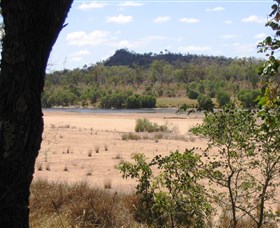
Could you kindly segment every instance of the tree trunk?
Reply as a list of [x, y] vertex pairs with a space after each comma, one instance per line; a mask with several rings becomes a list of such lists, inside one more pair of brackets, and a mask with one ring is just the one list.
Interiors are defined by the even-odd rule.
[[50, 52], [63, 26], [63, 24], [73, 0], [1, 0], [2, 13], [4, 24], [4, 34], [2, 44], [1, 75], [0, 76], [0, 227], [29, 227], [29, 189], [33, 177], [35, 161], [42, 141], [43, 123], [41, 104], [41, 95], [44, 84], [45, 70]]

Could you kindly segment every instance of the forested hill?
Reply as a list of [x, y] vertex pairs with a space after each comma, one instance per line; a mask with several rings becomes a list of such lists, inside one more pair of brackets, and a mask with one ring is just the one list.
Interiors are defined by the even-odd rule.
[[45, 86], [45, 90], [42, 101], [44, 107], [63, 106], [70, 106], [74, 105], [88, 107], [116, 108], [140, 108], [163, 107], [177, 107], [184, 103], [195, 105], [202, 99], [212, 99], [216, 106], [221, 106], [220, 99], [226, 97], [228, 103], [229, 97], [233, 100], [237, 99], [243, 103], [246, 101], [247, 108], [253, 105], [258, 92], [260, 78], [257, 73], [258, 67], [263, 64], [262, 61], [255, 58], [231, 58], [208, 56], [174, 54], [169, 52], [157, 54], [137, 54], [131, 51], [122, 49], [117, 51], [114, 55], [103, 62], [70, 70], [56, 71], [46, 76]]
[[203, 63], [208, 65], [213, 64], [228, 64], [234, 60], [232, 58], [228, 58], [221, 56], [212, 56], [198, 55], [190, 54], [184, 55], [180, 53], [172, 53], [166, 50], [165, 49], [165, 53], [161, 52], [159, 54], [153, 53], [147, 53], [141, 54], [131, 51], [127, 49], [118, 49], [114, 55], [107, 59], [104, 63], [105, 66], [128, 66], [132, 67], [133, 66], [138, 65], [142, 67], [149, 67], [153, 61], [158, 60], [162, 60], [167, 62], [170, 64], [177, 66], [181, 66], [187, 63]]

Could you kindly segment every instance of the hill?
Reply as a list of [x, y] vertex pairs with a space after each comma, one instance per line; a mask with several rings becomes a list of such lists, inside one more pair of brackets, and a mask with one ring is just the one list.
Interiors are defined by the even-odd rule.
[[198, 55], [190, 54], [184, 55], [180, 53], [172, 53], [166, 50], [165, 51], [166, 53], [161, 52], [160, 54], [152, 53], [148, 53], [140, 54], [133, 51], [129, 51], [128, 49], [118, 49], [114, 55], [107, 59], [104, 63], [105, 66], [127, 66], [132, 67], [136, 65], [144, 67], [149, 67], [153, 61], [158, 60], [165, 61], [173, 65], [177, 66], [181, 66], [185, 64], [192, 63], [201, 63], [201, 62], [209, 64], [217, 63], [218, 64], [228, 64], [234, 60], [232, 58], [228, 58], [221, 56], [210, 56]]

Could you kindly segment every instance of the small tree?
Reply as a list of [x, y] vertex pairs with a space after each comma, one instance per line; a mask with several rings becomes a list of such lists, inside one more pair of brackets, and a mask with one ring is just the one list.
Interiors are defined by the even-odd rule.
[[[137, 188], [137, 194], [141, 197], [140, 205], [137, 206], [137, 214], [139, 219], [157, 227], [177, 227], [181, 225], [185, 227], [204, 227], [207, 218], [210, 214], [211, 208], [206, 199], [204, 189], [197, 181], [202, 177], [199, 170], [200, 160], [199, 156], [194, 154], [193, 150], [187, 150], [183, 153], [177, 152], [173, 152], [167, 157], [157, 156], [149, 163], [147, 163], [146, 158], [143, 154], [136, 154], [132, 156], [136, 163], [123, 162], [119, 165], [119, 169], [123, 174], [123, 178], [136, 178], [138, 182]], [[152, 171], [152, 166], [157, 166], [159, 173], [156, 177]]]
[[[213, 198], [225, 209], [229, 209], [232, 215], [231, 226], [236, 227], [242, 217], [247, 216], [255, 223], [257, 227], [261, 227], [265, 223], [271, 223], [276, 219], [276, 215], [271, 208], [268, 207], [268, 202], [274, 202], [276, 196], [275, 193], [279, 185], [280, 169], [280, 110], [268, 112], [269, 117], [262, 121], [253, 111], [239, 109], [232, 104], [225, 107], [220, 111], [213, 113], [207, 113], [203, 124], [192, 129], [195, 134], [205, 136], [209, 139], [208, 146], [204, 151], [206, 159], [204, 168], [205, 176], [215, 188], [211, 188]], [[217, 190], [217, 186], [221, 189], [221, 191]]]

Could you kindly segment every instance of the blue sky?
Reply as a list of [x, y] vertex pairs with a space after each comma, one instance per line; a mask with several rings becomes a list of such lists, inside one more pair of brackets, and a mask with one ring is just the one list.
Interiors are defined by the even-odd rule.
[[87, 1], [75, 0], [66, 21], [67, 25], [61, 33], [53, 49], [49, 62], [49, 70], [71, 69], [88, 65], [104, 60], [114, 54], [117, 49], [124, 48], [140, 53], [146, 53], [150, 52], [157, 53], [167, 50], [174, 53], [213, 55], [232, 57], [264, 57], [257, 53], [256, 44], [267, 36], [273, 34], [271, 30], [265, 26], [273, 1], [271, 0], [255, 1], [251, 0], [237, 1], [226, 0], [222, 1], [190, 1], [186, 0], [176, 1], [105, 1]]

